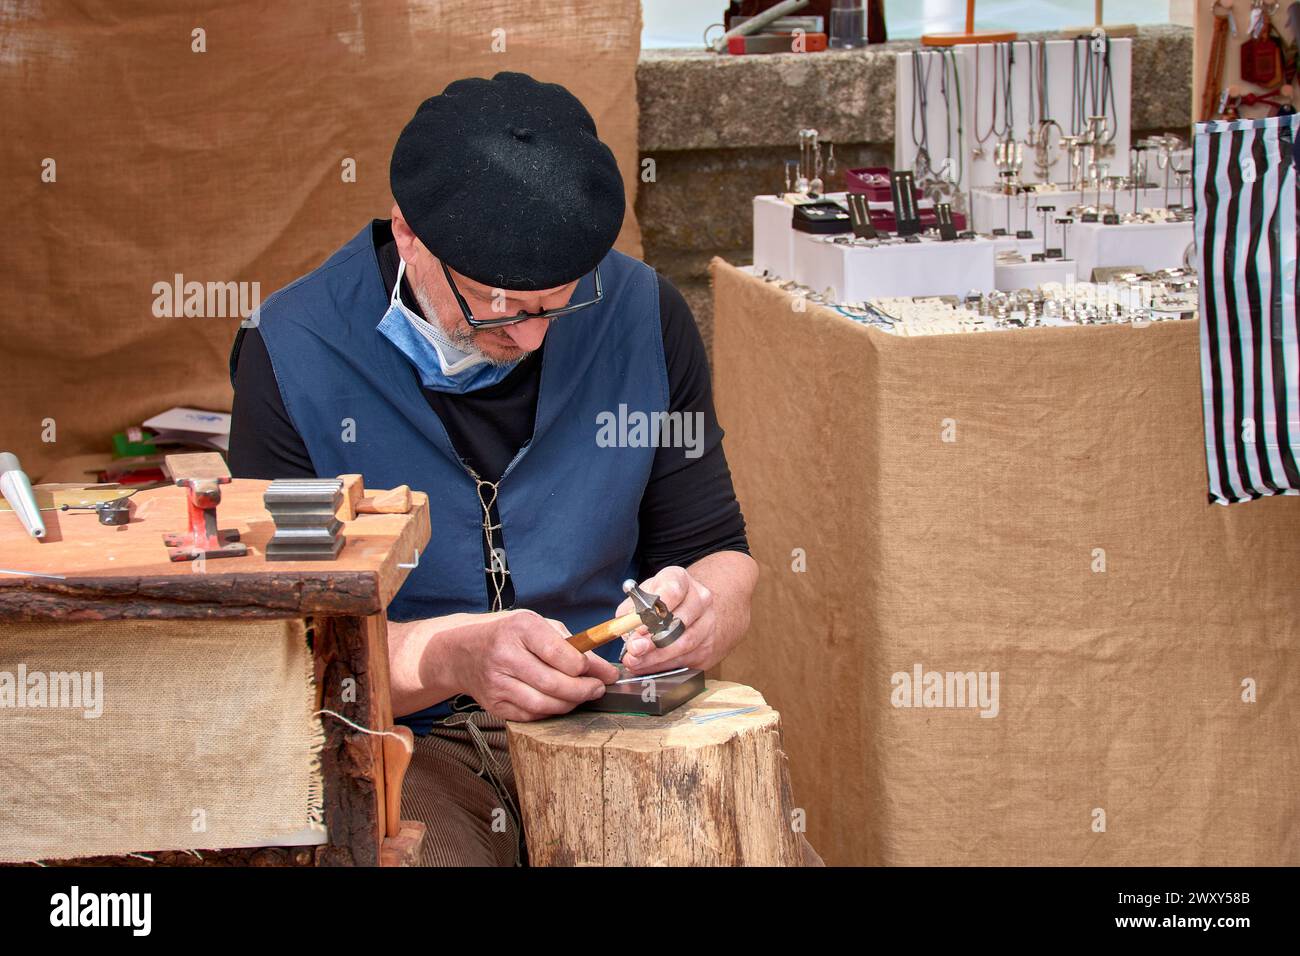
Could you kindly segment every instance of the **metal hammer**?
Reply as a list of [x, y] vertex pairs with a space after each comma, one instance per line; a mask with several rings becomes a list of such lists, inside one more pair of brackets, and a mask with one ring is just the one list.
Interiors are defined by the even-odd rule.
[[656, 647], [666, 647], [678, 639], [685, 630], [685, 624], [672, 613], [658, 596], [644, 591], [632, 579], [623, 582], [623, 591], [631, 598], [635, 611], [587, 629], [566, 639], [569, 644], [582, 653], [609, 642], [641, 625], [646, 626]]

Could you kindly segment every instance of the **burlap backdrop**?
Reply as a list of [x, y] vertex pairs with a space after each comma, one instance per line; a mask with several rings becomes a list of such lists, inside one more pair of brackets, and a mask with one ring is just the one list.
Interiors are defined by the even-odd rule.
[[[389, 215], [388, 165], [394, 138], [422, 100], [459, 77], [518, 69], [567, 86], [587, 105], [624, 171], [629, 213], [617, 248], [639, 257], [641, 240], [632, 211], [637, 183], [635, 66], [639, 52], [639, 0], [557, 0], [540, 5], [491, 0], [335, 0], [323, 3], [165, 2], [158, 0], [48, 0], [7, 4], [0, 18], [0, 210], [5, 239], [0, 248], [0, 364], [5, 402], [0, 448], [17, 452], [35, 479], [57, 458], [108, 450], [111, 433], [176, 404], [229, 410], [227, 359], [238, 318], [155, 319], [153, 284], [179, 275], [198, 282], [259, 282], [262, 298], [319, 263], [370, 219]], [[343, 182], [344, 160], [356, 160], [356, 182]], [[205, 30], [206, 53], [193, 52], [195, 29]], [[46, 159], [54, 160], [55, 182], [41, 181]], [[57, 441], [49, 445], [47, 419], [53, 419]]]
[[113, 621], [6, 625], [0, 628], [0, 672], [18, 677], [20, 664], [31, 673], [102, 673], [102, 698], [96, 707], [40, 706], [18, 707], [0, 695], [0, 862], [51, 859], [155, 850], [250, 846], [322, 826], [323, 787], [318, 756], [324, 738], [319, 719], [312, 716], [315, 698], [311, 659], [301, 621]]
[[[715, 384], [729, 457], [762, 574], [749, 639], [721, 667], [722, 677], [755, 685], [782, 714], [796, 805], [806, 807], [809, 839], [829, 864], [1300, 864], [1300, 737], [1300, 500], [1276, 498], [1227, 508], [1207, 504], [1196, 324], [1192, 322], [908, 338], [867, 329], [817, 306], [796, 314], [786, 293], [715, 259]], [[925, 670], [1000, 672], [1000, 714], [987, 719], [970, 709], [893, 707], [891, 674]], [[1257, 703], [1242, 701], [1245, 679], [1257, 684]], [[793, 571], [797, 548], [806, 554], [806, 572]]]

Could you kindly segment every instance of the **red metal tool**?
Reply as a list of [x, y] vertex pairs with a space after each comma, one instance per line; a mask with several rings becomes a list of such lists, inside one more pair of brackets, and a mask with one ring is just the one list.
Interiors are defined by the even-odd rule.
[[229, 483], [231, 478], [228, 468], [218, 453], [198, 453], [166, 456], [166, 465], [177, 486], [186, 488], [189, 525], [187, 532], [163, 534], [163, 538], [172, 562], [244, 556], [248, 547], [239, 541], [239, 532], [235, 529], [218, 529], [216, 508], [221, 499], [220, 485]]

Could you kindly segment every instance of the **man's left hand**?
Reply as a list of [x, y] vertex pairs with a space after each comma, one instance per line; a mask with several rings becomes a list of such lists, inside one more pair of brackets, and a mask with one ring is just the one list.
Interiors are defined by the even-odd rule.
[[[635, 674], [655, 673], [685, 667], [703, 670], [713, 666], [725, 655], [725, 649], [720, 647], [718, 621], [712, 592], [682, 567], [670, 566], [639, 585], [644, 591], [658, 596], [667, 608], [684, 623], [686, 629], [675, 642], [664, 648], [655, 647], [644, 625], [626, 637], [627, 650], [622, 662], [629, 672]], [[630, 597], [618, 607], [618, 616], [634, 611]]]

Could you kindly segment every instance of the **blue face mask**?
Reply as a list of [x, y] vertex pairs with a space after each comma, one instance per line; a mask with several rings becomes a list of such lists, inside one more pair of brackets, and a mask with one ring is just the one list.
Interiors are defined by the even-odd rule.
[[518, 361], [505, 365], [494, 364], [480, 353], [463, 351], [455, 345], [440, 327], [421, 318], [404, 305], [399, 294], [406, 264], [402, 259], [388, 308], [376, 329], [404, 354], [419, 372], [421, 383], [426, 388], [442, 392], [462, 394], [498, 384], [518, 365]]

